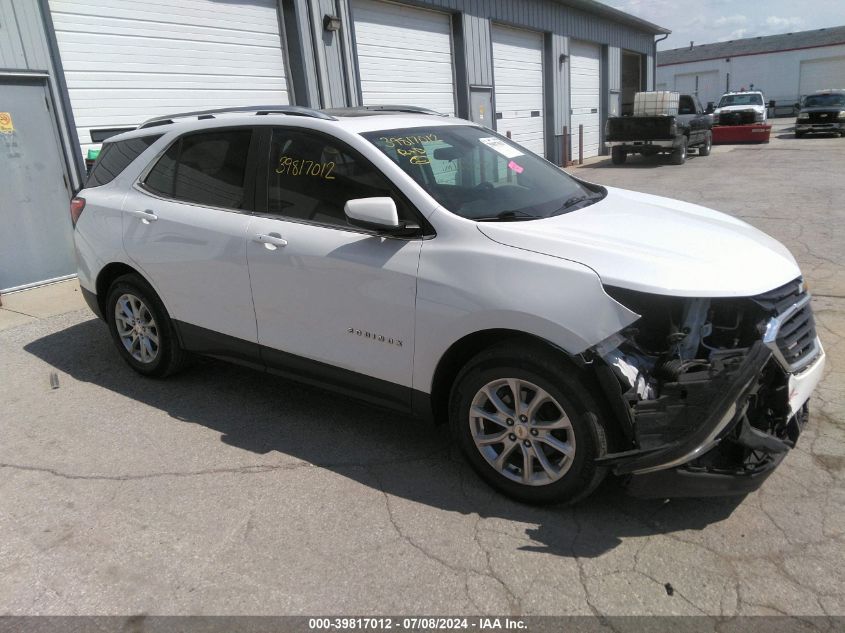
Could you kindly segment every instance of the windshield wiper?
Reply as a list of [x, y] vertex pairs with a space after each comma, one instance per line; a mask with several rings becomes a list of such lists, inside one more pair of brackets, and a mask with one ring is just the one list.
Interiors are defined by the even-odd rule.
[[586, 202], [591, 202], [599, 200], [604, 197], [600, 194], [592, 194], [590, 195], [578, 195], [568, 198], [559, 209], [552, 214], [552, 216], [559, 215], [577, 205]]
[[511, 210], [506, 210], [494, 216], [490, 216], [477, 218], [470, 218], [478, 222], [503, 221], [524, 221], [537, 219], [535, 216]]

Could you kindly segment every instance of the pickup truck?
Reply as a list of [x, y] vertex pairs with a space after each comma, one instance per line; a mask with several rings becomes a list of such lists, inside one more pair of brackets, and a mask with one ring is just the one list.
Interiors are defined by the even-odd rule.
[[845, 136], [845, 89], [827, 89], [803, 97], [801, 103], [795, 126], [795, 137], [800, 138], [809, 133], [829, 133]]
[[673, 164], [684, 164], [689, 149], [696, 148], [700, 156], [709, 156], [712, 145], [712, 117], [704, 111], [697, 97], [690, 95], [679, 95], [678, 115], [639, 115], [611, 117], [606, 122], [606, 144], [611, 150], [612, 162], [617, 165], [625, 162], [628, 154], [633, 153], [652, 155], [659, 153], [669, 153]]

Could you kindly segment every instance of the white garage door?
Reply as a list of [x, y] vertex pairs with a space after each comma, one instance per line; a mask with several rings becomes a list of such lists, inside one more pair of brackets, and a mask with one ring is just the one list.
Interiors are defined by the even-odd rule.
[[176, 3], [165, 0], [49, 0], [50, 7], [81, 145], [85, 151], [91, 143], [90, 129], [132, 127], [151, 117], [171, 113], [231, 106], [289, 104], [276, 0], [180, 0]]
[[364, 105], [386, 104], [422, 106], [453, 115], [455, 107], [450, 18], [448, 14], [425, 10], [374, 0], [356, 0], [352, 3], [357, 57]]
[[674, 90], [682, 94], [697, 95], [701, 103], [705, 105], [709, 102], [718, 103], [719, 99], [724, 92], [721, 88], [718, 70], [694, 73], [677, 74], [674, 78]]
[[545, 154], [544, 133], [543, 55], [543, 37], [541, 33], [499, 26], [493, 26], [493, 52], [496, 118], [496, 129], [501, 135], [511, 131], [512, 139], [540, 155]]
[[845, 57], [807, 60], [800, 62], [800, 79], [799, 94], [803, 96], [816, 91], [833, 88], [842, 88], [845, 84]]
[[600, 62], [600, 46], [572, 40], [570, 44], [569, 64], [570, 68], [571, 148], [570, 158], [577, 159], [579, 154], [579, 125], [583, 125], [583, 154], [584, 158], [598, 155], [600, 144], [600, 105], [601, 101]]

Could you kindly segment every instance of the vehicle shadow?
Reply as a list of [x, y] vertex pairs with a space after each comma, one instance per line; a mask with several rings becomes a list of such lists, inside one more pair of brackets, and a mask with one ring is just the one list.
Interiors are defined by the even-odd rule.
[[816, 132], [800, 137], [796, 137], [794, 131], [787, 132], [776, 135], [776, 138], [781, 139], [789, 139], [803, 141], [815, 138], [835, 138], [841, 135], [835, 132], [826, 133], [824, 132]]
[[[611, 478], [590, 498], [574, 507], [533, 507], [514, 502], [493, 492], [474, 474], [450, 443], [446, 429], [371, 407], [343, 397], [219, 361], [202, 359], [183, 373], [163, 381], [143, 378], [134, 373], [116, 353], [102, 321], [92, 319], [28, 343], [24, 349], [59, 371], [166, 412], [176, 421], [202, 425], [219, 433], [221, 442], [260, 455], [276, 452], [319, 466], [391, 495], [447, 511], [530, 524], [523, 534], [513, 535], [526, 541], [520, 549], [547, 552], [562, 556], [595, 557], [615, 548], [623, 538], [701, 529], [729, 517], [740, 502], [741, 497], [701, 500], [637, 500], [626, 495], [620, 481]], [[91, 401], [89, 414], [93, 417], [110, 415]]]

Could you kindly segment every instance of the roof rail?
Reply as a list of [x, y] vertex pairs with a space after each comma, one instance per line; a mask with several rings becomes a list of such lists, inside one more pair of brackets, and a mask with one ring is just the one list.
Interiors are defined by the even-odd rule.
[[380, 104], [376, 105], [369, 105], [346, 107], [324, 109], [322, 112], [330, 114], [335, 114], [339, 115], [371, 112], [375, 113], [379, 112], [390, 113], [408, 113], [421, 114], [444, 117], [450, 116], [449, 115], [429, 108], [407, 105]]
[[212, 118], [217, 114], [232, 113], [253, 113], [257, 115], [280, 114], [309, 117], [327, 120], [337, 120], [333, 116], [317, 110], [300, 106], [282, 105], [271, 105], [267, 106], [253, 106], [231, 107], [198, 111], [179, 113], [152, 118], [142, 123], [137, 129], [140, 129], [170, 124], [176, 119], [195, 117], [200, 120]]

